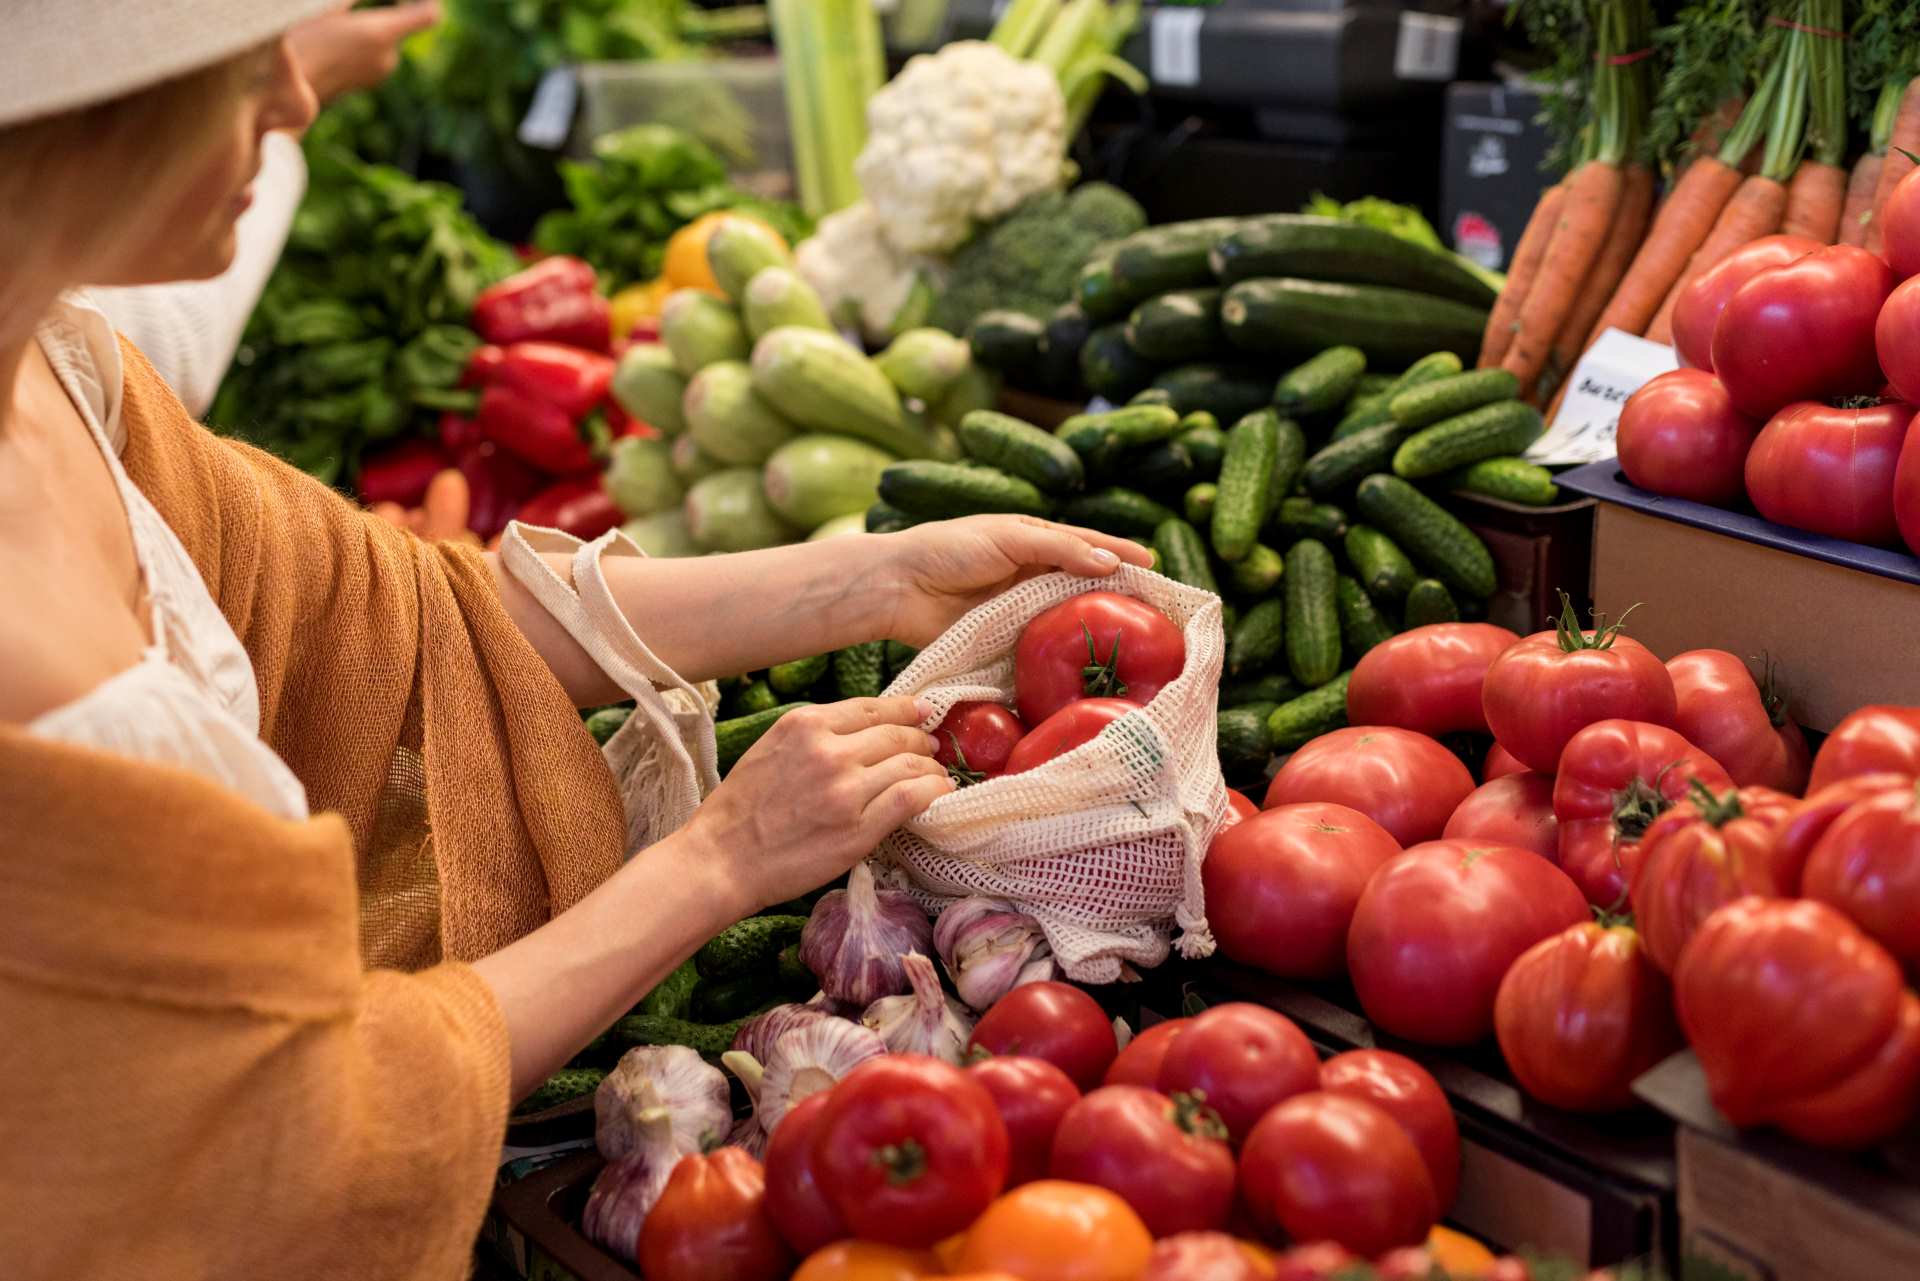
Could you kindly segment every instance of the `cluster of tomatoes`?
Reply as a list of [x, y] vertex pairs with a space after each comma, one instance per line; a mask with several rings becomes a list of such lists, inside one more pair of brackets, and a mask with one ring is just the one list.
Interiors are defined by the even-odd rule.
[[1092, 997], [1068, 984], [1041, 982], [1017, 987], [981, 1019], [972, 1042], [981, 1056], [964, 1069], [924, 1056], [892, 1055], [870, 1061], [792, 1108], [773, 1133], [763, 1166], [738, 1148], [682, 1158], [640, 1235], [638, 1259], [649, 1281], [901, 1281], [938, 1276], [1033, 1281], [1317, 1281], [1369, 1260], [1380, 1278], [1427, 1278], [1437, 1273], [1526, 1281], [1527, 1268], [1435, 1226], [1459, 1183], [1460, 1138], [1445, 1095], [1423, 1068], [1398, 1054], [1362, 1050], [1320, 1062], [1306, 1037], [1282, 1014], [1238, 1003], [1155, 1025], [1120, 1049], [1113, 1027]]
[[936, 757], [961, 786], [1027, 771], [1091, 741], [1107, 726], [1145, 703], [1180, 675], [1186, 661], [1182, 630], [1156, 608], [1138, 599], [1106, 590], [1077, 595], [1038, 614], [1022, 631], [1015, 651], [1015, 710], [991, 701], [964, 701], [953, 705], [934, 732], [939, 744]]
[[1884, 211], [1885, 257], [1854, 246], [1826, 246], [1802, 237], [1775, 234], [1750, 243], [1692, 281], [1680, 294], [1672, 314], [1675, 345], [1686, 368], [1652, 379], [1629, 399], [1619, 421], [1617, 445], [1621, 467], [1632, 483], [1657, 493], [1717, 505], [1734, 504], [1744, 493], [1762, 517], [1819, 534], [1875, 545], [1904, 544], [1920, 554], [1920, 435], [1908, 431], [1920, 400], [1920, 182], [1911, 174], [1897, 186]]
[[[1597, 1112], [1630, 1106], [1632, 1080], [1687, 1041], [1695, 1047], [1721, 1110], [1739, 1125], [1771, 1123], [1813, 1144], [1856, 1148], [1886, 1138], [1920, 1108], [1920, 1007], [1902, 975], [1920, 975], [1920, 709], [1865, 708], [1841, 724], [1811, 761], [1803, 736], [1735, 655], [1697, 650], [1665, 663], [1614, 627], [1581, 630], [1569, 610], [1556, 629], [1523, 639], [1490, 624], [1442, 624], [1411, 630], [1367, 652], [1350, 679], [1347, 728], [1317, 739], [1288, 760], [1271, 783], [1262, 811], [1216, 836], [1203, 868], [1209, 923], [1227, 957], [1293, 979], [1350, 978], [1366, 1015], [1382, 1030], [1420, 1043], [1458, 1047], [1496, 1036], [1521, 1087], [1551, 1105]], [[1480, 786], [1437, 737], [1462, 731], [1495, 736]]]

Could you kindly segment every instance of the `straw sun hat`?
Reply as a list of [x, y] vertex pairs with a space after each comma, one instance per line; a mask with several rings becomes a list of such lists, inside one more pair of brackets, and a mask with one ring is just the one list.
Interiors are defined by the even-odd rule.
[[0, 127], [112, 99], [213, 64], [265, 42], [306, 19], [344, 6], [343, 0], [0, 0]]

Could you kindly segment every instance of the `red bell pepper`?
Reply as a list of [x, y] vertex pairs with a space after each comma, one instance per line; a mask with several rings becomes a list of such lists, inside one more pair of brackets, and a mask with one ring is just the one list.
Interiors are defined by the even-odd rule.
[[428, 440], [409, 440], [386, 448], [364, 459], [359, 470], [357, 491], [363, 503], [369, 506], [389, 502], [411, 509], [420, 505], [433, 476], [455, 465], [452, 456], [440, 443]]
[[483, 387], [496, 379], [505, 360], [505, 348], [488, 342], [476, 348], [461, 376], [459, 385], [464, 388]]
[[599, 293], [594, 269], [582, 260], [568, 256], [557, 256], [545, 259], [482, 292], [475, 303], [472, 320], [474, 329], [489, 342], [503, 345], [536, 340], [556, 342], [605, 353], [611, 346], [610, 304]]
[[609, 398], [603, 408], [611, 439], [616, 440], [631, 437], [646, 439], [657, 439], [660, 435], [658, 429], [646, 422], [631, 415], [616, 400]]
[[598, 473], [558, 481], [536, 494], [524, 504], [514, 518], [526, 524], [558, 529], [581, 539], [593, 539], [621, 524], [625, 517], [603, 486]]
[[468, 483], [470, 496], [468, 527], [485, 541], [499, 534], [524, 505], [546, 482], [541, 475], [511, 454], [486, 441], [477, 441], [460, 452], [456, 464]]
[[563, 476], [587, 471], [594, 466], [593, 455], [574, 418], [559, 407], [498, 382], [483, 392], [477, 418], [481, 433], [487, 439], [550, 475]]
[[456, 456], [484, 439], [476, 421], [472, 416], [449, 411], [442, 414], [438, 424], [438, 438], [442, 447]]
[[549, 342], [523, 342], [506, 347], [497, 374], [498, 383], [558, 407], [574, 420], [582, 419], [606, 401], [616, 365], [609, 356]]

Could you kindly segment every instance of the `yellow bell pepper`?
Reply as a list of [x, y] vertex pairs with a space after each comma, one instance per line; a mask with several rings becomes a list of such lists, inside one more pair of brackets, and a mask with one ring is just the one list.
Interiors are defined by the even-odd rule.
[[657, 321], [664, 303], [673, 286], [663, 277], [651, 281], [631, 285], [619, 291], [611, 298], [609, 307], [612, 336], [616, 341], [629, 337], [637, 326], [644, 322]]

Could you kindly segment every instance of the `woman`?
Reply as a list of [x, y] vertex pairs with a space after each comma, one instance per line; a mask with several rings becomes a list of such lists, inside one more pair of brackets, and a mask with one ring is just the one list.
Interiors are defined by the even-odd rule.
[[[914, 699], [859, 700], [790, 714], [715, 788], [711, 726], [689, 683], [885, 635], [923, 645], [967, 609], [1024, 575], [1056, 568], [1097, 576], [1145, 554], [1123, 540], [998, 517], [703, 561], [646, 561], [629, 546], [516, 529], [499, 554], [415, 540], [264, 455], [194, 426], [150, 367], [72, 289], [211, 276], [225, 269], [264, 135], [305, 126], [314, 108], [282, 35], [332, 0], [62, 0], [10, 13], [0, 58], [0, 549], [0, 1030], [0, 1254], [11, 1277], [453, 1277], [464, 1274], [509, 1107], [722, 926], [832, 879], [949, 787]], [[573, 710], [631, 694], [640, 708], [602, 757]]]

